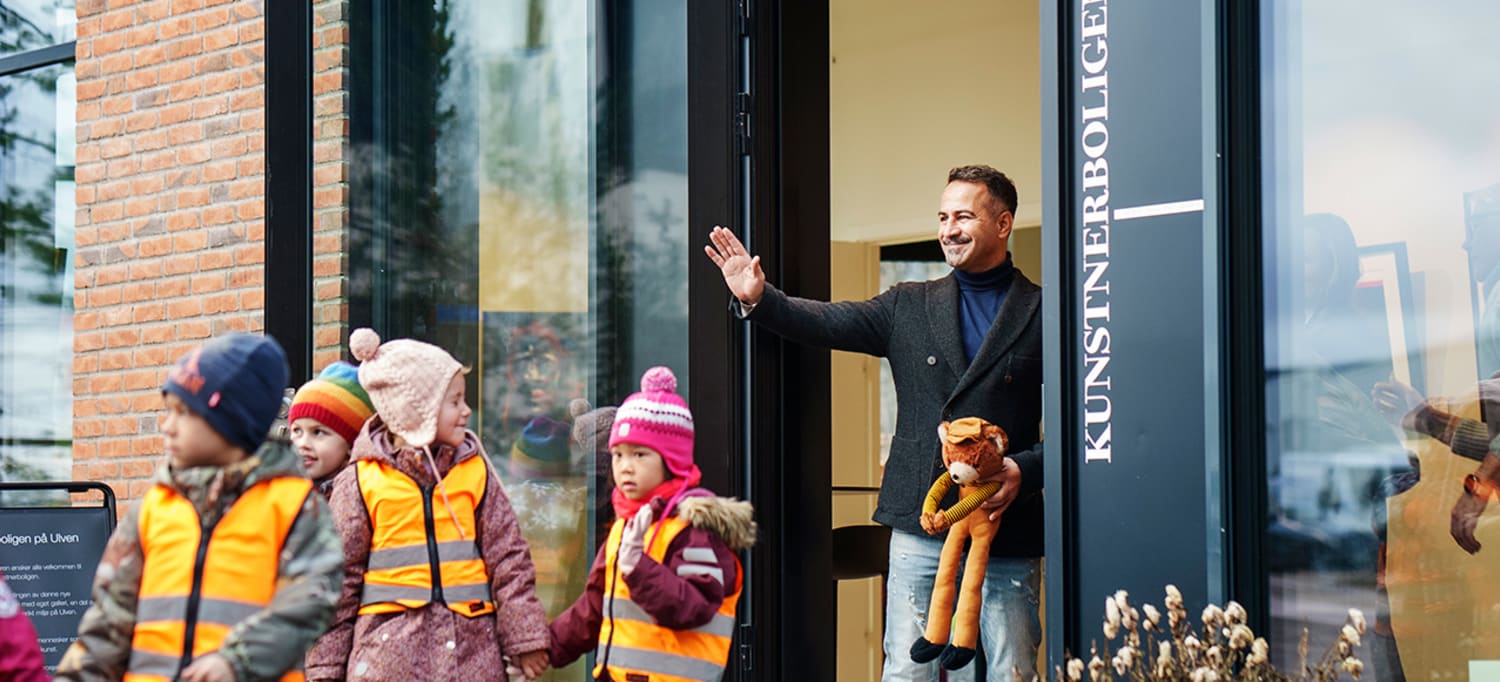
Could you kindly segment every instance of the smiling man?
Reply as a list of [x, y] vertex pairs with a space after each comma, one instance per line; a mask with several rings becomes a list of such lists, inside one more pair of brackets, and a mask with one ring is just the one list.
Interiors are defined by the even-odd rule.
[[[1003, 427], [1011, 439], [1000, 491], [983, 506], [988, 514], [1005, 517], [992, 546], [984, 588], [981, 639], [990, 680], [1010, 679], [1012, 666], [1034, 671], [1041, 631], [1037, 611], [1043, 536], [1041, 417], [1041, 289], [1013, 266], [1007, 247], [1018, 199], [1014, 185], [1004, 174], [986, 165], [953, 168], [939, 200], [937, 236], [952, 273], [935, 281], [902, 283], [867, 301], [830, 303], [789, 296], [767, 283], [757, 256], [751, 256], [730, 229], [715, 227], [704, 250], [721, 271], [735, 301], [730, 305], [736, 314], [798, 343], [889, 358], [896, 390], [899, 413], [874, 520], [893, 529], [887, 585], [884, 680], [938, 680], [938, 652], [920, 645], [943, 538], [926, 535], [919, 522], [923, 496], [940, 471], [938, 423], [973, 415]], [[944, 667], [960, 669], [949, 680], [972, 679], [971, 651], [949, 649], [939, 658]]]

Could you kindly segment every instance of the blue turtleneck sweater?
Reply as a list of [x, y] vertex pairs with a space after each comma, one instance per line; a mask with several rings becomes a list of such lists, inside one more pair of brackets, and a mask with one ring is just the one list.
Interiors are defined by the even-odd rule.
[[969, 273], [959, 270], [953, 270], [960, 290], [959, 315], [966, 360], [971, 364], [998, 314], [1013, 279], [1015, 270], [1009, 252], [1000, 266], [981, 273]]

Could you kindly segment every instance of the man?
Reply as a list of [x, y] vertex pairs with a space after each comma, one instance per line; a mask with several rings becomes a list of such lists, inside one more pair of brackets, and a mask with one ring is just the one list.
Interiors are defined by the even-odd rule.
[[[951, 170], [940, 201], [938, 238], [952, 273], [936, 281], [903, 283], [867, 301], [833, 303], [790, 297], [767, 283], [757, 257], [752, 257], [730, 230], [716, 226], [704, 251], [720, 269], [733, 296], [737, 314], [789, 339], [811, 345], [889, 358], [900, 412], [873, 520], [893, 528], [887, 584], [884, 681], [937, 680], [936, 664], [915, 665], [909, 651], [922, 634], [943, 539], [926, 535], [918, 522], [924, 495], [941, 470], [938, 422], [976, 415], [1002, 427], [1009, 435], [1010, 452], [1001, 475], [1002, 489], [982, 507], [993, 518], [1006, 514], [992, 547], [986, 576], [981, 631], [990, 680], [1009, 680], [1013, 666], [1034, 671], [1040, 634], [1037, 599], [1043, 542], [1042, 453], [1040, 442], [1041, 348], [1040, 288], [1013, 267], [1007, 247], [1017, 203], [1015, 187], [1005, 175], [988, 166], [964, 166]], [[965, 679], [973, 668], [968, 667], [948, 679]]]

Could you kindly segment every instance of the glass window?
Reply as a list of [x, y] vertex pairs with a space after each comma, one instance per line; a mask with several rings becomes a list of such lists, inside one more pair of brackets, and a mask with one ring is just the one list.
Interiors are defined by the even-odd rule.
[[74, 186], [74, 78], [70, 63], [48, 66], [0, 77], [0, 480], [67, 480], [71, 478], [73, 283]]
[[1465, 475], [1475, 471], [1496, 430], [1485, 425], [1480, 382], [1500, 370], [1500, 118], [1500, 89], [1493, 87], [1500, 54], [1491, 48], [1493, 27], [1500, 24], [1500, 5], [1486, 0], [1465, 0], [1420, 6], [1394, 1], [1265, 2], [1262, 9], [1266, 302], [1270, 599], [1278, 667], [1293, 669], [1301, 629], [1310, 628], [1313, 656], [1327, 647], [1350, 606], [1364, 610], [1372, 625], [1363, 654], [1372, 679], [1487, 679], [1484, 659], [1500, 659], [1500, 562], [1500, 528], [1493, 503], [1478, 521], [1479, 555], [1462, 550], [1450, 523]]
[[0, 57], [75, 40], [77, 19], [74, 0], [11, 0], [0, 4]]
[[[537, 562], [539, 595], [553, 617], [581, 594], [596, 545], [610, 521], [608, 456], [573, 440], [571, 402], [614, 406], [635, 390], [645, 368], [667, 364], [678, 376], [679, 391], [691, 401], [687, 361], [688, 261], [686, 3], [682, 0], [595, 2], [587, 0], [441, 0], [435, 3], [376, 3], [366, 16], [352, 16], [350, 317], [353, 324], [372, 324], [384, 338], [411, 337], [438, 343], [470, 366], [468, 394], [475, 412], [471, 422], [503, 478]], [[576, 663], [547, 679], [586, 679], [586, 667]]]

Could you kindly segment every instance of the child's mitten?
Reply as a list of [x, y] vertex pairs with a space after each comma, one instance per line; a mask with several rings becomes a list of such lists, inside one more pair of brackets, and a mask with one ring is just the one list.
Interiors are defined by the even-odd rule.
[[645, 537], [652, 524], [653, 518], [653, 511], [651, 505], [647, 504], [642, 506], [632, 519], [627, 522], [623, 530], [621, 544], [618, 554], [618, 564], [622, 573], [627, 575], [631, 573], [641, 558], [643, 551]]

